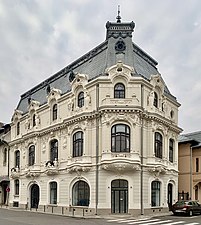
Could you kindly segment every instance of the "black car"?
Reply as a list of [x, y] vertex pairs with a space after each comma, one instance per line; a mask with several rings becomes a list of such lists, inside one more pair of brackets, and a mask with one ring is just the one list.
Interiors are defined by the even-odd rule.
[[179, 201], [178, 201], [174, 204], [172, 205], [172, 209], [171, 209], [174, 214], [174, 215], [179, 214], [185, 214], [191, 216], [194, 214], [201, 214], [201, 205], [197, 202], [199, 201], [187, 200], [181, 200]]

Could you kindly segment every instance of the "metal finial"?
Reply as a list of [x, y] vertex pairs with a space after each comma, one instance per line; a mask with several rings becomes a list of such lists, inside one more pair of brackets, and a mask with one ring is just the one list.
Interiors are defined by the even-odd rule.
[[118, 16], [116, 17], [117, 21], [117, 23], [121, 23], [120, 9], [120, 5], [118, 5]]

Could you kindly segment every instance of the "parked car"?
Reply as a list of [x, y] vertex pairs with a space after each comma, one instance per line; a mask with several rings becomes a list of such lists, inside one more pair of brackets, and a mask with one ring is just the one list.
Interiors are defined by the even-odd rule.
[[197, 202], [199, 201], [187, 200], [181, 200], [179, 201], [178, 201], [174, 204], [172, 205], [172, 209], [171, 209], [174, 214], [174, 215], [179, 214], [185, 214], [191, 216], [194, 214], [201, 214], [201, 205]]

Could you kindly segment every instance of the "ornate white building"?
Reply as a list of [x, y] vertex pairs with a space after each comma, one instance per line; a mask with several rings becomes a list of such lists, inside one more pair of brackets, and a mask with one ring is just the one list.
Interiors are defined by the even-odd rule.
[[177, 138], [181, 130], [178, 126], [178, 109], [180, 105], [168, 89], [156, 67], [158, 63], [140, 48], [131, 41], [135, 23], [122, 23], [119, 15], [116, 22], [107, 22], [106, 26], [107, 30], [106, 40], [98, 46], [74, 62], [21, 96], [21, 99], [12, 117], [10, 151], [10, 206], [36, 209], [40, 211], [64, 214], [94, 214], [127, 213], [134, 215], [155, 212], [164, 212], [177, 199], [178, 183], [178, 145]]

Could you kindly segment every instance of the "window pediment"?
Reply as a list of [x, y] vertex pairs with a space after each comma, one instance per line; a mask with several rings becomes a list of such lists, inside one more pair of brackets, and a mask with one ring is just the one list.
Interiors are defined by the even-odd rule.
[[133, 74], [134, 72], [134, 68], [131, 67], [125, 64], [122, 63], [124, 62], [118, 61], [116, 65], [114, 65], [109, 68], [107, 68], [105, 72], [110, 75], [108, 76], [110, 77], [107, 77], [113, 81], [116, 77], [120, 76], [126, 78], [126, 80], [130, 80], [132, 72]]
[[40, 106], [40, 102], [39, 102], [35, 100], [31, 100], [31, 101], [28, 107], [29, 113], [30, 113], [37, 110], [39, 107]]
[[23, 112], [19, 110], [15, 109], [12, 119], [13, 122], [15, 123], [20, 120], [20, 119], [22, 116], [22, 114]]
[[88, 82], [88, 76], [85, 74], [81, 74], [77, 73], [75, 76], [75, 78], [72, 82], [72, 92], [75, 93], [76, 89], [81, 86], [83, 89]]
[[159, 75], [161, 74], [157, 74], [155, 75], [151, 75], [151, 78], [150, 83], [154, 86], [152, 87], [159, 88], [162, 94], [164, 93], [164, 90], [165, 84], [161, 76]]
[[50, 92], [47, 96], [48, 101], [48, 105], [51, 105], [52, 102], [57, 102], [57, 100], [61, 97], [62, 91], [58, 89], [54, 88], [52, 88]]

